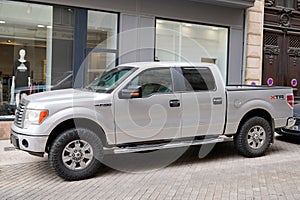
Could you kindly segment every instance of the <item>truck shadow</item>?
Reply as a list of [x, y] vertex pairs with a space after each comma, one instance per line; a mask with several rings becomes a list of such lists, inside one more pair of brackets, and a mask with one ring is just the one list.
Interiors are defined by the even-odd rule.
[[[219, 143], [212, 146], [207, 145], [195, 146], [187, 148], [178, 148], [165, 150], [161, 150], [149, 152], [114, 155], [108, 156], [104, 158], [104, 164], [107, 165], [101, 168], [96, 176], [100, 176], [106, 173], [114, 173], [117, 171], [125, 173], [149, 173], [164, 168], [168, 169], [169, 168], [185, 166], [201, 167], [212, 167], [211, 163], [213, 163], [215, 167], [219, 165], [229, 169], [232, 163], [249, 163], [246, 159], [255, 159], [255, 163], [259, 164], [261, 159], [263, 161], [265, 156], [271, 156], [275, 156], [289, 151], [289, 148], [280, 141], [276, 141], [281, 144], [278, 145], [275, 140], [275, 144], [271, 146], [264, 156], [259, 158], [247, 158], [242, 156], [235, 150], [233, 142]], [[275, 139], [283, 139], [280, 137]], [[295, 143], [299, 145], [299, 142]]]
[[278, 135], [280, 136], [276, 136], [276, 139], [284, 142], [289, 143], [300, 145], [300, 136], [286, 135]]
[[147, 152], [105, 156], [103, 162], [105, 165], [100, 170], [98, 175], [101, 176], [103, 169], [106, 173], [115, 170], [127, 173], [142, 173], [157, 170], [162, 168], [175, 167], [183, 165], [191, 164], [206, 163], [222, 161], [222, 162], [226, 159], [232, 160], [234, 158], [235, 160], [242, 159], [246, 159], [241, 156], [235, 151], [233, 142], [229, 142], [225, 143], [222, 143], [210, 145], [206, 145], [196, 146], [185, 148], [177, 148], [164, 150], [160, 150]]

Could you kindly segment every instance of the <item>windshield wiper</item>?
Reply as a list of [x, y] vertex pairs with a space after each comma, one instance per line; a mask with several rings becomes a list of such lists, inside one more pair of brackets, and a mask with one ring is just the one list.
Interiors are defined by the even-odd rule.
[[93, 92], [96, 90], [90, 86], [89, 87], [85, 87], [85, 89], [86, 89]]

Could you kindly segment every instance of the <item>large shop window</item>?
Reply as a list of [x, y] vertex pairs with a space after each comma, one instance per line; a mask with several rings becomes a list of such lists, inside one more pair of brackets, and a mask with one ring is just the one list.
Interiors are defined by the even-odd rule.
[[224, 79], [226, 81], [227, 71], [228, 47], [228, 28], [182, 22], [173, 21], [161, 19], [156, 19], [156, 49], [155, 56], [156, 60], [161, 61], [168, 61], [191, 62], [205, 62], [214, 63], [218, 65], [220, 69]]
[[116, 66], [117, 54], [117, 42], [118, 14], [94, 11], [88, 11], [88, 22], [87, 37], [88, 59], [88, 64], [87, 83], [91, 82], [96, 78], [100, 76], [103, 72], [111, 68]]
[[64, 8], [13, 1], [1, 1], [0, 4], [0, 120], [6, 120], [14, 117], [15, 109], [17, 104], [24, 95], [29, 95], [50, 90], [68, 88], [72, 86], [72, 73], [74, 22], [74, 10], [70, 8]]

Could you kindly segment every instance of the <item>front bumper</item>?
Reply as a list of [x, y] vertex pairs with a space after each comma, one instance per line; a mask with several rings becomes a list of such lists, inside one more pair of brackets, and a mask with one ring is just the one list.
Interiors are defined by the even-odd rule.
[[45, 152], [45, 149], [48, 137], [46, 136], [31, 136], [18, 133], [17, 133], [12, 130], [11, 131], [11, 135], [10, 139], [11, 143], [15, 146], [15, 148], [25, 151], [33, 155], [44, 157], [43, 156]]

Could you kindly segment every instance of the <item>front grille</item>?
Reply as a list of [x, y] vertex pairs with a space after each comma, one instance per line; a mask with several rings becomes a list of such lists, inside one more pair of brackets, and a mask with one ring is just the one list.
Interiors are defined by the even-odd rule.
[[18, 107], [17, 110], [14, 123], [15, 123], [15, 125], [21, 128], [23, 127], [23, 125], [25, 109], [26, 106], [24, 102], [21, 102]]

